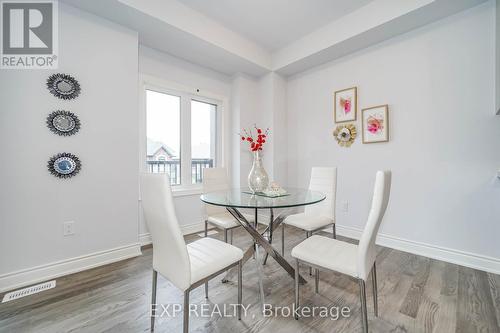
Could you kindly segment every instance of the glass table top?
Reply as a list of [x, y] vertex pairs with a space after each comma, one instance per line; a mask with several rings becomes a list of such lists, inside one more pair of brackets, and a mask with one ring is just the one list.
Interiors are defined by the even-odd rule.
[[286, 188], [287, 192], [287, 195], [278, 197], [269, 197], [247, 193], [250, 189], [246, 188], [239, 188], [222, 191], [206, 193], [200, 196], [201, 200], [206, 203], [219, 206], [239, 208], [256, 208], [260, 209], [269, 208], [283, 208], [308, 205], [320, 202], [326, 198], [325, 194], [317, 191], [313, 191], [305, 189], [293, 188]]

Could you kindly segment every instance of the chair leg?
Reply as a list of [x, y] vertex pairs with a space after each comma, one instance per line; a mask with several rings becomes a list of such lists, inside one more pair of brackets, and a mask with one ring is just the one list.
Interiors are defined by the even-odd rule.
[[238, 320], [241, 320], [242, 300], [242, 267], [243, 263], [241, 259], [238, 263]]
[[157, 271], [153, 270], [152, 281], [152, 291], [151, 310], [151, 325], [150, 329], [152, 333], [154, 330], [155, 320], [156, 306], [156, 302], [157, 282]]
[[188, 333], [189, 331], [189, 290], [186, 290], [184, 293], [184, 300], [183, 327], [183, 333]]
[[[313, 232], [307, 232], [306, 230], [306, 239], [310, 237], [312, 233]], [[309, 275], [312, 276], [312, 268], [310, 265], [309, 270]]]
[[366, 290], [365, 281], [361, 279], [359, 279], [360, 295], [361, 310], [362, 322], [362, 332], [364, 333], [368, 333], [368, 321], [367, 317], [366, 296]]
[[205, 296], [207, 300], [208, 298], [208, 282], [209, 281], [205, 282]]
[[376, 264], [374, 263], [372, 270], [372, 287], [373, 295], [374, 309], [374, 313], [375, 317], [378, 317], [378, 298], [377, 285], [377, 281]]
[[337, 238], [336, 231], [336, 225], [334, 222], [333, 227], [333, 238], [336, 239]]
[[205, 231], [204, 229], [205, 233], [205, 237], [209, 236], [208, 235], [208, 220], [205, 220]]
[[285, 225], [286, 224], [282, 223], [282, 228], [281, 232], [282, 236], [281, 238], [282, 242], [281, 247], [281, 255], [284, 256], [285, 239]]
[[[254, 213], [254, 229], [258, 231], [258, 210], [259, 209], [255, 208]], [[256, 254], [258, 245], [254, 239], [253, 246], [255, 251], [254, 252], [254, 256], [253, 254], [254, 259], [257, 258]]]
[[315, 293], [319, 293], [319, 269], [316, 268], [315, 271]]
[[273, 208], [270, 208], [270, 215], [269, 228], [268, 233], [269, 231], [269, 239], [270, 243], [272, 243], [273, 233], [273, 226], [274, 216], [274, 212]]
[[[224, 242], [227, 243], [228, 241], [228, 229], [224, 229]], [[229, 271], [227, 271], [226, 275], [224, 277], [221, 282], [224, 283], [230, 282], [229, 281], [227, 278], [229, 274]], [[206, 298], [208, 298], [208, 282], [206, 282]], [[231, 242], [232, 240], [232, 234], [231, 235]], [[232, 232], [232, 228], [231, 231]]]
[[295, 276], [294, 282], [295, 286], [295, 308], [297, 311], [297, 312], [294, 313], [294, 317], [297, 321], [298, 320], [298, 316], [297, 314], [299, 308], [299, 266], [300, 264], [298, 259], [296, 259]]
[[233, 244], [233, 229], [231, 229], [230, 232], [230, 244]]

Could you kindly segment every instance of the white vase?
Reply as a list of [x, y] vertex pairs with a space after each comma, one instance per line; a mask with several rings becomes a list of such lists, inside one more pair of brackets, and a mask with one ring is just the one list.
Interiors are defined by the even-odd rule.
[[269, 178], [267, 173], [264, 168], [262, 163], [262, 159], [259, 151], [254, 151], [254, 158], [252, 168], [248, 176], [248, 185], [250, 189], [253, 193], [262, 192], [268, 188], [269, 182]]

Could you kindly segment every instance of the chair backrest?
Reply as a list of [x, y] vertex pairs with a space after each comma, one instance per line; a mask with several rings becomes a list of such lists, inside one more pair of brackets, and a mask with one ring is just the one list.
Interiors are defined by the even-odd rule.
[[153, 248], [153, 268], [180, 289], [185, 290], [190, 286], [191, 274], [189, 257], [184, 239], [176, 216], [172, 194], [170, 186], [170, 177], [166, 174], [140, 174], [141, 197], [145, 220], [152, 238]]
[[305, 214], [312, 215], [325, 216], [335, 220], [336, 185], [337, 185], [337, 167], [313, 167], [311, 171], [311, 176], [309, 188], [310, 190], [323, 192], [326, 196], [326, 199], [319, 203], [312, 205], [305, 206]]
[[375, 261], [376, 255], [376, 250], [375, 243], [377, 234], [387, 207], [390, 195], [391, 181], [391, 171], [377, 171], [371, 207], [366, 225], [359, 242], [358, 253], [358, 273], [360, 278], [366, 280]]
[[[228, 181], [227, 168], [203, 168], [203, 191], [204, 193], [228, 190], [230, 186]], [[205, 210], [207, 215], [213, 215], [223, 213], [227, 210], [223, 207], [213, 205], [205, 204]]]

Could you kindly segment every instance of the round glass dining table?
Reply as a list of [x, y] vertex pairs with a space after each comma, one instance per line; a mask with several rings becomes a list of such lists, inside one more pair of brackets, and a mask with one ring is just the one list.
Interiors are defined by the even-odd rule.
[[242, 188], [240, 189], [233, 189], [222, 191], [205, 193], [201, 195], [201, 200], [206, 203], [212, 205], [236, 208], [264, 209], [277, 208], [287, 208], [308, 205], [318, 203], [326, 198], [324, 194], [320, 192], [296, 188], [286, 188], [287, 193], [281, 196], [277, 196], [273, 197], [262, 194], [252, 194], [249, 189]]
[[[326, 198], [325, 194], [320, 192], [297, 188], [286, 188], [287, 193], [281, 196], [273, 197], [262, 194], [252, 194], [249, 189], [241, 188], [239, 189], [231, 189], [223, 191], [211, 192], [201, 195], [200, 199], [207, 204], [225, 207], [245, 230], [249, 233], [254, 240], [254, 245], [249, 247], [245, 252], [243, 260], [246, 262], [250, 257], [255, 256], [259, 273], [259, 280], [261, 297], [262, 303], [264, 296], [262, 282], [262, 268], [259, 261], [258, 245], [262, 246], [266, 253], [263, 262], [265, 264], [269, 255], [274, 259], [293, 279], [295, 275], [295, 269], [283, 258], [284, 247], [283, 243], [281, 255], [272, 245], [272, 235], [274, 230], [284, 221], [288, 214], [286, 208], [290, 208], [315, 204], [321, 202]], [[263, 232], [258, 230], [258, 209], [270, 210], [270, 220]], [[240, 211], [240, 209], [252, 209], [254, 212], [254, 223], [250, 223]], [[285, 208], [276, 218], [274, 215], [274, 209], [282, 209]], [[307, 282], [299, 274], [299, 279], [301, 284]], [[263, 237], [267, 233], [268, 237]]]

